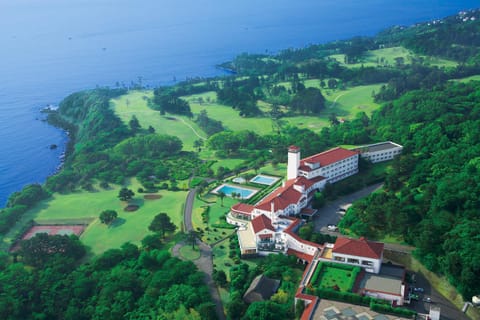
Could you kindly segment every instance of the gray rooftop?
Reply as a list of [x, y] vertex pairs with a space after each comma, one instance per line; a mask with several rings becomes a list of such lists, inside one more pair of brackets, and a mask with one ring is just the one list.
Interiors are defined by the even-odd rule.
[[267, 277], [262, 274], [258, 276], [254, 279], [245, 293], [243, 298], [245, 302], [250, 303], [257, 301], [267, 300], [277, 291], [280, 284], [280, 280], [271, 279]]
[[355, 148], [354, 150], [358, 150], [362, 152], [375, 152], [380, 151], [401, 147], [401, 145], [388, 141], [387, 142], [383, 142], [374, 144], [367, 145]]
[[396, 295], [401, 295], [402, 280], [394, 277], [378, 275], [374, 274], [366, 274], [362, 280], [360, 286], [360, 288], [370, 291], [379, 291]]

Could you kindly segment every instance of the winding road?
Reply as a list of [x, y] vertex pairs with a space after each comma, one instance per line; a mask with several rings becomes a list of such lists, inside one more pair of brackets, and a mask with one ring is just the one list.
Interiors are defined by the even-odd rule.
[[[193, 261], [197, 268], [204, 273], [204, 282], [209, 288], [210, 293], [214, 303], [215, 303], [216, 307], [217, 318], [220, 320], [225, 320], [226, 318], [224, 313], [223, 306], [218, 289], [212, 278], [213, 270], [213, 262], [212, 247], [197, 239], [196, 243], [200, 251], [200, 258]], [[187, 233], [193, 229], [192, 220], [192, 213], [193, 205], [197, 189], [195, 187], [188, 192], [184, 209], [184, 228]], [[173, 255], [182, 258], [179, 251], [180, 249], [186, 243], [177, 243], [172, 250]]]

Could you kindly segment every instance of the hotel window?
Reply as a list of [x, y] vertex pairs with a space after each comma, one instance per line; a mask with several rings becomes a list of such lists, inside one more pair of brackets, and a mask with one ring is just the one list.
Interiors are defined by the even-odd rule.
[[349, 263], [355, 264], [359, 264], [361, 262], [357, 259], [348, 258], [347, 261]]

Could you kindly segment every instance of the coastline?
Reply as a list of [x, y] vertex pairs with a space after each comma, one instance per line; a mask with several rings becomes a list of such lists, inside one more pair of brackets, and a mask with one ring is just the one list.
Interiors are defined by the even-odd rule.
[[[62, 38], [56, 42], [48, 42], [52, 39], [40, 38], [43, 42], [51, 44], [49, 50], [42, 51], [38, 48], [38, 56], [50, 57], [51, 56], [58, 58], [58, 61], [64, 61], [64, 64], [58, 64], [58, 69], [46, 61], [36, 65], [44, 65], [52, 69], [52, 76], [46, 70], [40, 69], [35, 69], [26, 63], [24, 69], [32, 69], [35, 74], [43, 76], [45, 85], [43, 87], [39, 86], [25, 87], [25, 83], [21, 83], [22, 89], [14, 93], [23, 99], [26, 97], [21, 95], [23, 91], [40, 92], [44, 95], [35, 94], [25, 100], [31, 99], [27, 104], [35, 104], [40, 103], [46, 105], [66, 95], [65, 93], [78, 89], [95, 87], [94, 83], [99, 83], [103, 85], [108, 83], [113, 84], [117, 78], [121, 83], [125, 79], [130, 79], [135, 78], [136, 73], [144, 76], [150, 86], [158, 86], [159, 82], [174, 84], [170, 81], [173, 75], [180, 79], [193, 73], [196, 76], [204, 75], [208, 77], [207, 73], [212, 73], [212, 69], [219, 70], [230, 73], [236, 72], [231, 68], [221, 66], [224, 64], [214, 65], [220, 61], [225, 61], [224, 57], [228, 57], [246, 51], [246, 47], [252, 53], [258, 53], [275, 51], [274, 47], [279, 50], [291, 47], [302, 48], [305, 43], [326, 43], [334, 40], [327, 40], [321, 39], [325, 33], [330, 37], [339, 39], [351, 37], [360, 34], [370, 34], [382, 30], [387, 26], [383, 25], [388, 18], [405, 21], [403, 24], [410, 24], [414, 21], [419, 21], [428, 18], [436, 17], [440, 14], [451, 14], [472, 5], [468, 2], [463, 2], [455, 5], [451, 4], [440, 8], [426, 8], [415, 6], [414, 11], [411, 7], [411, 4], [398, 2], [400, 4], [392, 3], [392, 8], [399, 5], [406, 8], [406, 15], [401, 20], [387, 12], [384, 18], [368, 22], [368, 30], [364, 32], [360, 31], [359, 26], [366, 28], [367, 26], [347, 24], [338, 30], [324, 29], [326, 30], [322, 35], [311, 32], [305, 32], [309, 28], [326, 27], [328, 24], [315, 24], [312, 20], [308, 20], [308, 15], [314, 15], [315, 10], [306, 13], [306, 18], [296, 24], [284, 26], [284, 22], [279, 25], [274, 16], [277, 14], [285, 13], [285, 7], [271, 8], [272, 12], [267, 16], [261, 16], [259, 20], [248, 21], [248, 27], [242, 27], [240, 32], [235, 28], [224, 27], [225, 31], [234, 34], [235, 44], [227, 43], [218, 40], [223, 38], [223, 33], [212, 43], [206, 38], [202, 38], [203, 34], [195, 34], [196, 39], [186, 39], [192, 43], [192, 48], [186, 47], [189, 51], [181, 52], [180, 58], [177, 53], [164, 56], [160, 58], [157, 56], [144, 56], [144, 51], [150, 51], [150, 49], [134, 48], [139, 53], [133, 56], [139, 56], [150, 69], [158, 68], [158, 61], [164, 59], [166, 65], [175, 63], [175, 65], [186, 65], [172, 70], [169, 68], [159, 73], [151, 72], [140, 68], [127, 70], [122, 74], [116, 73], [119, 63], [125, 63], [125, 60], [118, 59], [108, 67], [104, 67], [108, 59], [116, 60], [111, 55], [116, 53], [114, 49], [114, 44], [108, 43], [110, 37], [120, 35], [107, 30], [104, 36], [97, 39], [99, 41], [106, 42], [109, 44], [102, 44], [98, 49], [98, 43], [91, 43], [87, 41], [81, 42], [81, 36], [76, 34], [68, 38]], [[47, 159], [43, 153], [39, 158], [34, 160], [39, 165], [31, 165], [29, 162], [30, 168], [19, 161], [12, 160], [5, 169], [10, 171], [18, 171], [6, 177], [9, 185], [8, 192], [4, 193], [5, 203], [12, 193], [21, 190], [23, 186], [37, 182], [44, 183], [46, 178], [56, 172], [61, 162], [59, 158], [60, 154], [54, 159]], [[60, 147], [53, 152], [49, 152], [48, 156], [56, 155], [59, 150], [67, 147], [70, 140], [68, 136], [64, 136], [63, 130], [56, 129], [55, 138], [48, 138], [48, 143], [42, 142], [45, 148], [54, 143]], [[11, 76], [12, 80], [7, 82], [15, 82], [14, 75], [20, 79], [35, 79], [28, 73], [23, 73], [15, 67], [11, 70], [7, 68], [5, 77]], [[62, 45], [68, 45], [69, 46], [74, 45], [80, 47], [84, 46], [87, 51], [78, 51], [80, 55], [76, 55], [70, 51], [62, 52]], [[231, 16], [228, 23], [233, 25], [239, 21], [244, 24], [242, 15], [245, 12], [239, 11], [238, 15]], [[349, 11], [347, 10], [336, 17], [335, 23], [341, 24], [343, 20]], [[38, 154], [32, 154], [32, 150], [30, 153], [19, 155], [20, 160], [29, 158], [33, 159]], [[12, 137], [17, 137], [17, 128], [12, 133], [8, 133], [4, 141], [12, 140]], [[175, 24], [170, 26], [174, 31], [183, 32], [184, 30], [180, 24]], [[296, 37], [286, 36], [276, 36], [282, 34], [282, 30], [296, 33]], [[208, 50], [209, 59], [205, 59], [205, 51], [198, 50], [203, 44]], [[8, 43], [17, 46], [17, 39], [13, 36]], [[252, 30], [255, 30], [258, 41], [252, 42]], [[85, 71], [93, 67], [97, 68], [101, 71], [89, 73]], [[30, 47], [17, 47], [24, 52], [31, 52]], [[213, 23], [222, 23], [222, 18], [214, 17]], [[5, 87], [5, 92], [15, 91], [16, 87]], [[367, 3], [365, 13], [372, 9], [374, 6]], [[36, 130], [33, 135], [46, 135], [46, 131], [40, 132]], [[36, 45], [35, 41], [27, 37], [28, 41], [28, 45]], [[26, 142], [28, 148], [36, 143], [35, 139], [30, 139], [35, 142]], [[62, 89], [55, 91], [50, 90], [47, 88], [53, 88], [58, 86]], [[52, 30], [43, 30], [43, 27], [38, 29], [48, 35], [46, 31], [53, 32]], [[31, 166], [37, 170], [43, 170], [43, 172], [32, 172]], [[93, 24], [92, 27], [104, 31], [101, 27]], [[69, 69], [73, 65], [78, 65], [78, 69]], [[18, 165], [18, 169], [12, 170], [13, 165]], [[214, 47], [215, 43], [221, 43], [220, 47]], [[221, 53], [209, 53], [220, 49]], [[47, 11], [49, 8], [48, 0], [45, 6]], [[200, 65], [206, 61], [208, 62], [208, 66]], [[130, 55], [126, 57], [132, 59], [131, 52], [126, 52]], [[86, 52], [96, 52], [90, 56]], [[125, 28], [125, 30], [130, 30], [128, 24]], [[0, 207], [4, 206], [0, 198]], [[109, 76], [104, 76], [111, 73], [115, 77]], [[107, 46], [109, 50], [101, 50]], [[50, 162], [48, 166], [44, 165], [48, 161]], [[28, 123], [24, 123], [27, 127], [30, 128]], [[58, 13], [52, 11], [56, 17]], [[51, 23], [55, 23], [54, 16]], [[301, 5], [298, 10], [303, 10]], [[248, 4], [242, 4], [242, 6], [248, 6]], [[317, 4], [311, 5], [316, 8]], [[54, 32], [53, 35], [60, 36]], [[79, 58], [86, 60], [82, 62]], [[191, 60], [196, 63], [192, 65]], [[66, 151], [67, 159], [69, 153]], [[190, 28], [192, 25], [185, 25]], [[17, 62], [13, 58], [12, 62]], [[57, 141], [62, 141], [61, 145]], [[9, 150], [16, 151], [7, 147]], [[163, 68], [164, 64], [159, 67]], [[291, 13], [290, 9], [287, 13]], [[350, 16], [348, 20], [352, 20]], [[75, 23], [74, 19], [71, 23]], [[394, 24], [398, 24], [395, 20]], [[3, 105], [1, 100], [0, 105]]]

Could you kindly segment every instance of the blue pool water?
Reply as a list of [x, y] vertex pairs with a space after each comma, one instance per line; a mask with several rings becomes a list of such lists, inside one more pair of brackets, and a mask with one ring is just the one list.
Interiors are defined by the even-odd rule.
[[258, 192], [258, 190], [254, 189], [248, 189], [236, 186], [234, 186], [226, 184], [222, 185], [218, 188], [212, 192], [218, 194], [220, 191], [224, 193], [228, 196], [231, 197], [233, 192], [238, 193], [236, 194], [240, 193], [240, 198], [243, 199], [248, 199]]
[[256, 176], [250, 180], [252, 182], [265, 185], [271, 185], [280, 179], [277, 177], [268, 176], [264, 175], [258, 175]]

